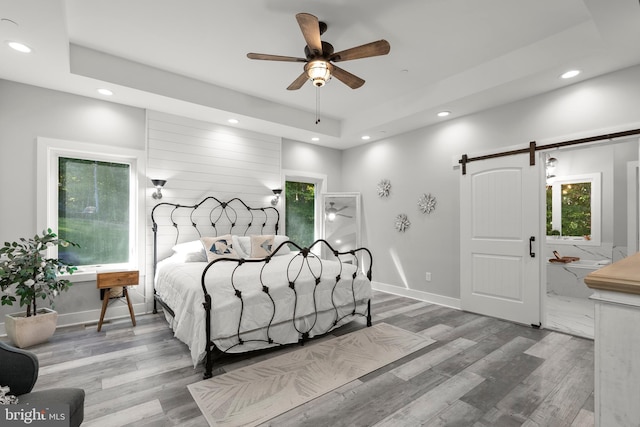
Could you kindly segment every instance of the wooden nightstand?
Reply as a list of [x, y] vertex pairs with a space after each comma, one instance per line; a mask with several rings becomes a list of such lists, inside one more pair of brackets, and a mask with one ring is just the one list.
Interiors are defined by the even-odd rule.
[[128, 293], [127, 286], [139, 285], [139, 271], [121, 271], [119, 272], [97, 273], [97, 288], [105, 290], [100, 318], [97, 328], [97, 331], [101, 331], [101, 329], [110, 297], [110, 289], [118, 287], [122, 287], [123, 293], [126, 298], [132, 323], [135, 328], [136, 324], [134, 312]]

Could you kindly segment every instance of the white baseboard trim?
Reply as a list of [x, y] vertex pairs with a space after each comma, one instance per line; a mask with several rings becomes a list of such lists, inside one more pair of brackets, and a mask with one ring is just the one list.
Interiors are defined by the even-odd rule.
[[372, 284], [372, 288], [382, 292], [389, 293], [414, 299], [426, 302], [461, 310], [461, 302], [459, 298], [454, 298], [432, 293], [399, 287], [379, 282], [373, 281]]
[[[83, 324], [97, 324], [100, 317], [101, 309], [100, 309], [64, 314], [59, 313], [57, 321], [57, 327], [71, 326]], [[113, 320], [130, 317], [129, 311], [126, 305], [108, 306], [105, 316], [104, 321]], [[150, 313], [153, 311], [147, 309], [147, 304], [143, 303], [132, 304], [135, 316]], [[6, 336], [5, 323], [0, 323], [0, 336]]]

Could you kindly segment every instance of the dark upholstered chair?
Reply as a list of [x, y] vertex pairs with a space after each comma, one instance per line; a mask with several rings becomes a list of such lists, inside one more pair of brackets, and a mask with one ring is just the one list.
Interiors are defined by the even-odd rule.
[[34, 353], [13, 347], [0, 341], [0, 385], [10, 387], [10, 394], [17, 396], [19, 404], [40, 405], [63, 404], [69, 405], [69, 425], [73, 427], [81, 425], [84, 417], [84, 404], [85, 394], [84, 390], [76, 388], [60, 388], [31, 392], [38, 378], [39, 364], [37, 357]]

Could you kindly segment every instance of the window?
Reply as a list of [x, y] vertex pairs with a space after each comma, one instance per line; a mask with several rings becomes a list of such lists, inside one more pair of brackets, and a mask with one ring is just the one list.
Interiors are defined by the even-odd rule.
[[60, 238], [77, 243], [79, 247], [60, 247], [58, 256], [71, 264], [84, 266], [92, 265], [129, 263], [130, 210], [129, 205], [131, 188], [130, 165], [126, 163], [108, 162], [93, 160], [58, 157], [58, 234]]
[[51, 248], [49, 256], [57, 256], [80, 267], [80, 272], [93, 273], [99, 267], [116, 268], [138, 268], [142, 266], [140, 248], [144, 247], [144, 233], [137, 231], [144, 229], [144, 218], [140, 218], [139, 212], [144, 212], [144, 200], [140, 201], [138, 196], [141, 192], [139, 174], [144, 168], [144, 153], [134, 150], [43, 138], [38, 138], [38, 229], [52, 228], [61, 238], [76, 242], [81, 247]]
[[308, 247], [315, 241], [315, 186], [313, 183], [286, 181], [285, 186], [285, 191], [286, 233], [290, 240], [303, 247]]
[[600, 204], [601, 200], [600, 187], [600, 174], [585, 174], [587, 175], [572, 176], [556, 178], [553, 182], [548, 184], [546, 190], [546, 225], [548, 240], [558, 243], [589, 245], [600, 245]]

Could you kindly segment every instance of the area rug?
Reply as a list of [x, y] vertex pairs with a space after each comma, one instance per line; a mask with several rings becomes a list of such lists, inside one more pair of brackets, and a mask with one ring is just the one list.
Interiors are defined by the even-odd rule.
[[187, 386], [203, 414], [211, 426], [255, 426], [335, 389], [432, 343], [432, 340], [384, 323], [378, 324], [331, 339], [310, 344], [293, 351]]

